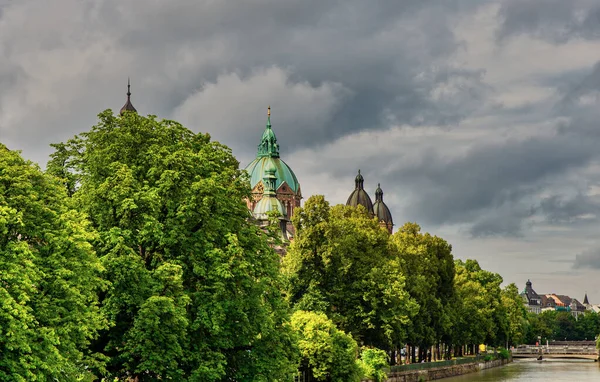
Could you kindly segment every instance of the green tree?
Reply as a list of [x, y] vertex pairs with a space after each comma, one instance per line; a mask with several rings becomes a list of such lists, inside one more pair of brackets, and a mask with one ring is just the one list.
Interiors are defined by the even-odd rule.
[[421, 233], [421, 228], [416, 223], [407, 223], [392, 236], [392, 242], [395, 246], [399, 255], [403, 270], [407, 278], [407, 289], [410, 295], [419, 305], [419, 312], [410, 323], [409, 330], [408, 343], [420, 349], [419, 360], [425, 358], [426, 352], [432, 345], [437, 344], [444, 339], [448, 339], [451, 325], [449, 313], [454, 293], [454, 285], [455, 267], [450, 245], [444, 240], [436, 236], [432, 236], [428, 233]]
[[360, 343], [388, 350], [406, 336], [405, 328], [417, 307], [405, 290], [405, 279], [397, 256], [393, 255], [394, 248], [390, 245], [388, 233], [380, 227], [376, 219], [370, 218], [364, 209], [338, 205], [331, 208], [323, 196], [313, 196], [308, 199], [303, 208], [297, 209], [292, 219], [297, 234], [284, 259], [284, 272], [288, 281], [287, 291], [290, 301], [298, 309], [324, 312], [342, 330], [351, 334]]
[[506, 335], [507, 339], [507, 346], [519, 344], [523, 342], [525, 338], [525, 334], [527, 327], [527, 312], [524, 306], [522, 298], [519, 293], [517, 286], [513, 283], [511, 283], [502, 290], [501, 301], [507, 316], [507, 331]]
[[344, 382], [361, 381], [361, 370], [357, 362], [358, 348], [356, 342], [351, 336], [338, 329], [332, 321], [323, 313], [303, 311], [299, 310], [294, 313], [291, 320], [291, 324], [300, 339], [299, 344], [300, 353], [302, 358], [301, 369], [317, 381], [336, 382]]
[[592, 311], [586, 311], [583, 315], [579, 316], [575, 324], [575, 332], [576, 330], [575, 338], [578, 340], [593, 340], [600, 331], [600, 316], [596, 313]]
[[528, 324], [525, 339], [525, 343], [534, 344], [538, 341], [539, 336], [543, 342], [547, 340], [550, 341], [554, 339], [554, 333], [557, 331], [556, 326], [556, 311], [545, 311], [540, 314], [536, 314], [531, 312], [528, 313]]
[[176, 122], [130, 113], [115, 117], [109, 110], [99, 114], [99, 123], [90, 130], [62, 145], [53, 157], [52, 171], [77, 187], [72, 197], [100, 234], [96, 246], [111, 286], [102, 297], [102, 307], [112, 323], [94, 346], [109, 358], [107, 376], [131, 376], [144, 380], [168, 379], [204, 381], [231, 380], [275, 380], [294, 371], [296, 349], [288, 322], [290, 314], [280, 291], [279, 258], [268, 245], [266, 235], [251, 222], [243, 198], [251, 196], [247, 177], [228, 148], [202, 134], [195, 134]]
[[389, 366], [387, 353], [380, 349], [363, 347], [361, 351], [360, 358], [358, 362], [364, 376], [374, 382], [382, 382], [387, 380], [387, 375], [385, 371]]
[[88, 351], [89, 342], [106, 323], [98, 308], [97, 293], [104, 285], [100, 276], [102, 269], [90, 243], [95, 237], [83, 214], [75, 211], [63, 188], [55, 178], [42, 173], [38, 167], [22, 159], [19, 154], [0, 144], [0, 380], [5, 381], [59, 380], [70, 381], [93, 378], [86, 368], [98, 366], [100, 359]]
[[474, 346], [483, 343], [498, 345], [502, 344], [503, 336], [506, 331], [506, 314], [501, 302], [501, 290], [502, 276], [482, 269], [476, 260], [456, 260], [456, 270], [455, 285], [456, 291], [455, 310], [454, 345], [469, 345]]

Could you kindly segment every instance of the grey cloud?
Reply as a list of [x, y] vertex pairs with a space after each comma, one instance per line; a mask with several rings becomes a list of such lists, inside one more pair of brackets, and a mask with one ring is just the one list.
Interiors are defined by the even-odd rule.
[[[475, 1], [451, 1], [440, 3], [389, 0], [370, 3], [359, 1], [305, 1], [255, 0], [246, 2], [224, 1], [218, 2], [185, 0], [165, 2], [129, 1], [84, 2], [65, 0], [51, 6], [39, 0], [28, 0], [7, 5], [0, 19], [0, 48], [5, 64], [24, 69], [21, 74], [9, 73], [13, 85], [2, 90], [7, 96], [0, 108], [7, 116], [1, 124], [7, 139], [17, 142], [28, 141], [34, 127], [43, 123], [46, 129], [34, 133], [40, 144], [29, 142], [24, 147], [35, 144], [35, 158], [41, 160], [42, 145], [87, 129], [93, 123], [95, 114], [106, 107], [119, 108], [122, 102], [122, 85], [127, 75], [133, 79], [134, 104], [142, 113], [170, 117], [175, 109], [224, 75], [235, 73], [243, 80], [251, 77], [257, 68], [277, 67], [288, 71], [290, 84], [308, 84], [315, 89], [329, 83], [339, 84], [355, 96], [346, 98], [335, 113], [326, 117], [310, 136], [299, 130], [282, 130], [281, 139], [293, 143], [293, 149], [331, 141], [356, 131], [387, 128], [390, 122], [401, 124], [455, 124], [479, 106], [483, 89], [480, 72], [466, 73], [448, 65], [445, 60], [460, 46], [451, 29], [458, 17], [478, 6]], [[248, 142], [246, 138], [232, 134], [226, 142], [237, 149]], [[455, 89], [444, 98], [434, 98], [435, 91], [455, 85]], [[198, 120], [193, 121], [195, 130], [213, 130]], [[39, 120], [29, 114], [32, 109], [44, 114]], [[70, 118], [71, 110], [77, 110], [81, 117]], [[76, 78], [87, 78], [79, 84]], [[19, 97], [27, 101], [14, 102]]]
[[580, 193], [571, 198], [565, 198], [561, 196], [553, 196], [542, 199], [539, 208], [539, 212], [545, 216], [549, 222], [558, 224], [584, 222], [586, 224], [599, 221], [600, 215], [600, 204], [588, 196]]
[[576, 38], [591, 39], [600, 38], [600, 4], [594, 0], [571, 0], [567, 1], [557, 0], [506, 0], [501, 2], [499, 14], [503, 21], [501, 27], [498, 31], [498, 36], [501, 40], [513, 36], [524, 33], [555, 43], [565, 43]]
[[575, 260], [573, 264], [573, 269], [600, 269], [600, 248], [593, 248], [576, 255]]
[[[489, 215], [502, 219], [501, 209], [508, 207], [513, 208], [521, 203], [519, 211], [527, 211], [524, 216], [528, 216], [531, 206], [526, 199], [542, 189], [544, 182], [569, 170], [587, 164], [595, 154], [595, 144], [575, 137], [532, 138], [522, 141], [507, 141], [500, 144], [483, 146], [472, 150], [462, 157], [447, 162], [434, 156], [421, 166], [401, 170], [397, 177], [404, 179], [415, 188], [416, 201], [409, 208], [410, 213], [417, 213], [426, 221], [441, 224], [450, 222], [463, 223], [488, 215], [482, 222], [483, 226], [474, 229], [473, 234], [483, 234], [497, 228], [502, 232], [513, 233], [513, 225], [498, 221], [490, 221]], [[519, 221], [522, 216], [516, 216]]]

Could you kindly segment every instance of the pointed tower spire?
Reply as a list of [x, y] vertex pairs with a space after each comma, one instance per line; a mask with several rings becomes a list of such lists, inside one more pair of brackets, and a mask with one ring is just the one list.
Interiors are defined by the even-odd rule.
[[270, 118], [271, 114], [271, 109], [269, 105], [267, 112], [267, 121], [265, 129], [262, 136], [260, 144], [259, 143], [258, 148], [257, 157], [264, 157], [279, 158], [279, 146], [277, 143], [277, 139], [272, 129]]
[[127, 94], [127, 99], [125, 104], [120, 110], [120, 114], [122, 115], [127, 111], [136, 112], [137, 114], [137, 111], [131, 102], [130, 80], [128, 76], [127, 87], [127, 91], [126, 96]]
[[587, 293], [586, 291], [584, 298], [583, 304], [586, 305], [590, 305], [589, 302], [587, 294]]

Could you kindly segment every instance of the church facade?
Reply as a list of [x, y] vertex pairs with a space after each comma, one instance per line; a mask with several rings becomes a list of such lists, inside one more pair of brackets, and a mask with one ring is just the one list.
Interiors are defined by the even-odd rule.
[[[271, 110], [269, 106], [267, 113], [267, 122], [257, 149], [257, 156], [245, 169], [249, 175], [252, 195], [246, 202], [249, 209], [257, 220], [265, 220], [269, 211], [280, 211], [281, 219], [285, 221], [285, 232], [283, 236], [291, 239], [294, 235], [294, 230], [291, 221], [295, 209], [301, 206], [302, 194], [299, 181], [291, 168], [280, 156], [279, 145], [271, 124]], [[364, 188], [364, 179], [359, 170], [355, 180], [355, 188], [350, 195], [346, 204], [355, 207], [359, 205], [364, 206], [370, 215], [378, 218], [381, 226], [391, 234], [393, 229], [393, 219], [389, 209], [383, 200], [383, 192], [379, 184], [375, 192], [375, 203], [373, 203], [369, 195]], [[261, 202], [267, 197], [271, 202], [267, 203]], [[279, 204], [274, 201], [276, 199]]]

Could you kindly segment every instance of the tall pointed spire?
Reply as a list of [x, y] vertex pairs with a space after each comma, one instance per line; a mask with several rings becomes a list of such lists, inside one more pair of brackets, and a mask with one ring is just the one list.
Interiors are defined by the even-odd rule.
[[586, 305], [590, 305], [589, 302], [587, 294], [587, 293], [586, 291], [584, 298], [583, 304]]
[[258, 150], [257, 157], [264, 157], [279, 158], [279, 146], [277, 143], [277, 139], [272, 129], [270, 118], [271, 114], [271, 109], [269, 105], [267, 112], [267, 121], [265, 129], [262, 136], [260, 144], [258, 146]]
[[127, 91], [126, 96], [127, 94], [127, 99], [125, 104], [120, 110], [120, 114], [123, 115], [125, 111], [137, 112], [137, 111], [131, 102], [130, 80], [128, 76], [127, 89]]

